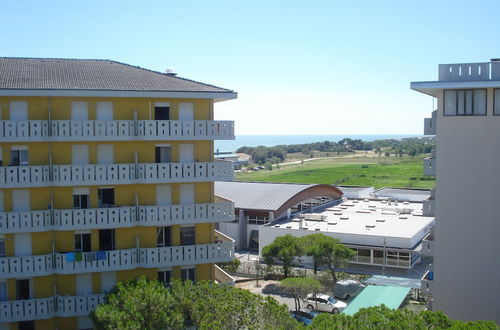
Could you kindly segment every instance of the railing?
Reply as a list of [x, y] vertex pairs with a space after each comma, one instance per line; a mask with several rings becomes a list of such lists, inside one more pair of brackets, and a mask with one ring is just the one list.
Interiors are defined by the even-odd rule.
[[433, 287], [433, 279], [434, 275], [432, 267], [425, 272], [425, 273], [421, 280], [421, 293], [424, 294], [432, 295]]
[[15, 322], [31, 320], [49, 319], [55, 317], [62, 317], [85, 316], [89, 314], [99, 304], [104, 302], [104, 294], [93, 294], [95, 295], [77, 296], [60, 296], [60, 295], [43, 298], [24, 300], [5, 301], [0, 303], [0, 323]]
[[42, 276], [54, 274], [68, 274], [128, 270], [138, 268], [151, 268], [209, 263], [226, 262], [234, 259], [234, 241], [224, 243], [200, 244], [195, 245], [149, 248], [140, 248], [105, 251], [96, 251], [80, 253], [57, 253], [53, 254], [18, 257], [6, 257], [0, 258], [0, 279], [12, 278], [22, 274], [27, 277], [36, 276]]
[[215, 281], [221, 284], [233, 286], [235, 285], [235, 279], [221, 268], [219, 266], [215, 265], [214, 264], [215, 270]]
[[142, 226], [165, 226], [202, 223], [225, 222], [231, 221], [234, 213], [234, 204], [230, 202], [222, 202], [218, 203], [206, 203], [182, 205], [148, 206], [129, 206], [102, 208], [79, 209], [49, 210], [14, 212], [0, 212], [0, 234], [28, 232], [40, 232], [54, 230], [73, 230], [119, 228]]
[[443, 64], [439, 65], [439, 81], [477, 81], [500, 80], [500, 62], [486, 62], [484, 63], [470, 63], [448, 64]]
[[217, 230], [214, 230], [214, 238], [216, 242], [221, 242], [230, 243], [234, 244], [235, 240], [221, 232]]
[[116, 184], [139, 184], [156, 183], [220, 181], [233, 180], [233, 168], [231, 162], [217, 161], [212, 162], [168, 163], [111, 164], [105, 165], [70, 165], [16, 166], [0, 167], [0, 188], [40, 187], [47, 186], [69, 186]]
[[429, 233], [422, 241], [422, 245], [421, 254], [425, 256], [432, 256], [434, 255], [433, 251], [434, 245], [434, 238], [432, 233]]
[[75, 120], [31, 120], [17, 121], [5, 120], [0, 122], [0, 139], [5, 142], [34, 141], [114, 141], [141, 140], [219, 140], [234, 139], [234, 121], [221, 121], [199, 120], [192, 121], [174, 120], [112, 120], [108, 121], [88, 120], [83, 121]]
[[436, 135], [437, 133], [437, 110], [434, 110], [432, 113], [432, 117], [430, 118], [425, 118], [424, 121], [424, 135]]
[[435, 176], [436, 174], [436, 159], [431, 157], [430, 157], [423, 159], [424, 165], [424, 175], [429, 176]]

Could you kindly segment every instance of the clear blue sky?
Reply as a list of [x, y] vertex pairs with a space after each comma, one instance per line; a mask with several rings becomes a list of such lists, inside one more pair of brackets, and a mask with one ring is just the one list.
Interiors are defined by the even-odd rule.
[[431, 98], [410, 90], [409, 81], [436, 80], [438, 63], [481, 62], [500, 56], [500, 1], [221, 1], [90, 1], [2, 1], [0, 5], [0, 56], [84, 58], [107, 58], [159, 71], [175, 66], [180, 76], [232, 89], [239, 93], [239, 99], [216, 104], [216, 119], [236, 120], [237, 134], [422, 134], [423, 118], [430, 115], [432, 108]]

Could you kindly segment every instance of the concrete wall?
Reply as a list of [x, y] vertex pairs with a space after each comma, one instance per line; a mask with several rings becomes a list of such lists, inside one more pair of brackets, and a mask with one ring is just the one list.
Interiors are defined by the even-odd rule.
[[437, 150], [436, 195], [436, 218], [434, 263], [433, 310], [442, 310], [452, 318], [465, 320], [494, 319], [500, 324], [500, 286], [498, 280], [500, 272], [500, 210], [498, 206], [498, 199], [500, 195], [500, 116], [493, 116], [493, 90], [489, 87], [487, 116], [443, 116], [443, 100], [440, 96], [438, 112]]

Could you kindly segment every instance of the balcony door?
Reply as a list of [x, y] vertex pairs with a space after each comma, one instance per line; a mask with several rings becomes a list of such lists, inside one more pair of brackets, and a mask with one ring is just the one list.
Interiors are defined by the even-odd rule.
[[28, 148], [26, 147], [12, 147], [11, 150], [10, 166], [25, 166], [29, 165], [28, 152]]
[[84, 252], [88, 252], [92, 250], [91, 245], [91, 233], [89, 232], [76, 232], [75, 235], [75, 251]]
[[157, 185], [156, 188], [156, 204], [159, 205], [170, 205], [172, 204], [171, 189], [171, 185]]
[[32, 298], [32, 291], [31, 286], [30, 279], [17, 279], [16, 282], [16, 299], [19, 300], [27, 300]]
[[96, 120], [113, 120], [113, 107], [112, 102], [96, 102]]
[[24, 120], [28, 120], [28, 109], [27, 102], [25, 101], [11, 101], [9, 105], [9, 120], [18, 121]]
[[116, 287], [117, 281], [116, 272], [102, 272], [101, 275], [101, 292], [103, 292], [110, 291], [115, 285]]
[[99, 188], [98, 191], [98, 207], [111, 207], [115, 205], [115, 197], [114, 188]]
[[195, 202], [195, 185], [193, 184], [181, 184], [180, 187], [180, 204], [187, 205], [196, 203]]
[[75, 102], [71, 102], [71, 120], [88, 120], [88, 106], [87, 102], [84, 102], [79, 101]]
[[27, 190], [12, 190], [12, 210], [16, 212], [21, 211], [28, 211], [31, 209], [30, 200], [30, 191], [26, 189]]
[[165, 102], [157, 102], [156, 104], [155, 102], [154, 113], [154, 119], [157, 120], [169, 120], [170, 118], [170, 104]]
[[167, 226], [163, 227], [157, 227], [157, 247], [167, 247], [172, 246], [171, 233], [171, 228], [170, 226]]
[[17, 233], [19, 234], [14, 234], [14, 255], [17, 256], [28, 256], [32, 255], [32, 244], [31, 233]]
[[115, 230], [113, 229], [102, 229], [104, 230], [99, 230], [99, 249], [103, 251], [114, 250], [115, 250]]
[[114, 148], [112, 144], [100, 144], [98, 145], [97, 146], [97, 163], [101, 165], [114, 164]]
[[179, 147], [179, 162], [184, 163], [190, 162], [194, 162], [194, 145], [192, 144], [180, 144]]
[[194, 114], [193, 103], [188, 103], [184, 102], [179, 104], [179, 120], [194, 120]]
[[171, 147], [169, 146], [156, 146], [155, 149], [155, 162], [158, 163], [170, 163], [171, 161]]
[[89, 163], [89, 149], [88, 145], [83, 145], [79, 144], [77, 145], [72, 145], [72, 164], [75, 165], [88, 165]]
[[76, 277], [76, 287], [77, 295], [81, 296], [84, 295], [91, 295], [93, 292], [92, 278], [92, 274], [88, 273], [86, 274], [77, 274]]

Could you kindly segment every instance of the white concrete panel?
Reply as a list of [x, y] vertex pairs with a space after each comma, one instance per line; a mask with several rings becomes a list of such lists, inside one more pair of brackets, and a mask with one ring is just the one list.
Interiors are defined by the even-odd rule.
[[72, 145], [72, 164], [75, 165], [88, 165], [89, 163], [89, 149], [88, 145], [84, 145], [78, 144], [80, 145]]
[[32, 255], [32, 243], [31, 234], [29, 233], [17, 233], [19, 234], [14, 234], [14, 255], [17, 256], [28, 256]]
[[86, 102], [80, 101], [76, 101], [71, 103], [71, 119], [74, 120], [88, 120], [88, 103]]
[[157, 185], [156, 188], [156, 201], [157, 205], [171, 205], [172, 203], [171, 189], [171, 185]]
[[13, 211], [28, 211], [31, 209], [30, 200], [30, 191], [28, 190], [12, 190], [12, 195]]
[[195, 185], [193, 184], [181, 184], [180, 187], [180, 204], [186, 205], [187, 204], [194, 204], [195, 202]]
[[113, 106], [112, 102], [96, 102], [96, 120], [113, 120]]
[[194, 110], [193, 103], [183, 102], [181, 103], [179, 103], [179, 120], [194, 120]]
[[109, 164], [114, 164], [114, 146], [111, 144], [101, 144], [97, 145], [97, 163], [102, 165]]
[[9, 105], [9, 119], [12, 120], [17, 121], [24, 120], [28, 120], [28, 109], [27, 102], [25, 101], [11, 101]]
[[179, 162], [183, 163], [188, 162], [194, 162], [194, 145], [192, 144], [180, 144], [179, 147]]

